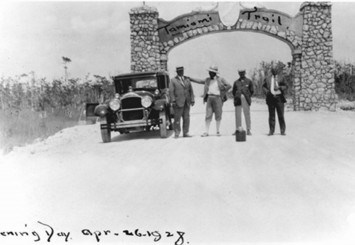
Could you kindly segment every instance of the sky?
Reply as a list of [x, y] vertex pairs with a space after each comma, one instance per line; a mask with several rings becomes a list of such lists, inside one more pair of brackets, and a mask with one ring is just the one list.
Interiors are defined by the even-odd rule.
[[[63, 77], [64, 71], [62, 60], [62, 56], [69, 57], [72, 61], [68, 66], [69, 77], [81, 78], [89, 74], [105, 76], [111, 76], [130, 71], [130, 37], [129, 14], [130, 9], [144, 4], [137, 1], [121, 2], [97, 2], [93, 1], [85, 2], [59, 1], [21, 2], [1, 1], [0, 6], [0, 77], [14, 76], [33, 71], [37, 77], [45, 77], [49, 79]], [[176, 65], [185, 65], [186, 74], [197, 77], [205, 77], [207, 68], [211, 65], [219, 65], [220, 72], [228, 79], [233, 79], [238, 68], [253, 69], [262, 61], [280, 60], [286, 63], [292, 59], [290, 48], [284, 43], [274, 38], [261, 34], [240, 31], [220, 34], [206, 35], [189, 41], [173, 49], [169, 54], [168, 69], [173, 76]], [[352, 31], [355, 27], [352, 19], [355, 13], [355, 2], [334, 2], [332, 7], [334, 56], [336, 60], [353, 62], [355, 55], [355, 35]], [[182, 14], [187, 13], [200, 7], [207, 9], [213, 6], [216, 2], [198, 2], [146, 1], [147, 5], [156, 7], [159, 12], [159, 17], [166, 20], [170, 20]], [[302, 2], [261, 2], [266, 8], [278, 10], [293, 16], [297, 15]]]

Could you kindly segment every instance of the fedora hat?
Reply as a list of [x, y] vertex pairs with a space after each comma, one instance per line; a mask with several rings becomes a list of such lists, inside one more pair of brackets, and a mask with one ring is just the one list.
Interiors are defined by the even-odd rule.
[[218, 67], [216, 66], [210, 66], [208, 70], [208, 71], [213, 72], [217, 74], [220, 73], [218, 71]]
[[238, 69], [238, 73], [243, 73], [244, 72], [245, 74], [246, 70], [244, 69]]
[[176, 66], [176, 71], [183, 70], [184, 70], [184, 67], [182, 66], [178, 66], [177, 68]]

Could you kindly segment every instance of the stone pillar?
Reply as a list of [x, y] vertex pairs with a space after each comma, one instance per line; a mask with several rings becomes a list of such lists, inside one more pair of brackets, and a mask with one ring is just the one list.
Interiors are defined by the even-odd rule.
[[297, 53], [294, 53], [293, 56], [292, 70], [292, 74], [293, 82], [292, 81], [293, 87], [293, 101], [294, 111], [298, 111], [300, 110], [300, 106], [301, 86], [301, 79], [302, 75], [301, 70], [301, 54]]
[[331, 3], [327, 2], [306, 2], [301, 6], [300, 10], [303, 15], [303, 32], [301, 64], [301, 72], [302, 78], [300, 94], [300, 109], [305, 110], [317, 110], [321, 109], [334, 110], [336, 109], [337, 97], [335, 93], [334, 82], [334, 70], [333, 49], [331, 11]]
[[155, 71], [160, 70], [160, 54], [159, 47], [158, 24], [158, 18], [159, 14], [156, 8], [150, 7], [144, 4], [143, 6], [131, 9], [130, 13], [130, 23], [131, 33], [130, 37], [131, 43], [131, 71], [134, 72]]

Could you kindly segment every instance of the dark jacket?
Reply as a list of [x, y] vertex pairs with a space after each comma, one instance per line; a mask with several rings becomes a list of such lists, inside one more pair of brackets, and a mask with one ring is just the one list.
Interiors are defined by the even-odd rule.
[[251, 96], [253, 95], [254, 91], [254, 87], [253, 82], [249, 79], [245, 77], [246, 78], [240, 78], [234, 82], [232, 91], [234, 98], [234, 106], [240, 106], [241, 104], [241, 95], [243, 94], [245, 98], [249, 105], [251, 105]]
[[279, 85], [279, 89], [281, 92], [282, 93], [278, 95], [274, 95], [270, 92], [271, 82], [271, 76], [267, 76], [264, 81], [263, 88], [264, 93], [266, 96], [266, 103], [269, 105], [277, 102], [286, 103], [285, 94], [285, 93], [287, 90], [287, 85], [284, 80], [284, 78], [280, 76], [276, 76], [276, 80], [277, 80]]

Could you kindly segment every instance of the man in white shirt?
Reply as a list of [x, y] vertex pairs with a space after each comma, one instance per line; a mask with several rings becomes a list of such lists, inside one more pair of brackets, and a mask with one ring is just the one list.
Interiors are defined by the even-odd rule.
[[227, 99], [226, 93], [232, 86], [223, 78], [218, 76], [219, 72], [217, 66], [212, 66], [208, 69], [209, 73], [209, 77], [204, 80], [193, 79], [191, 78], [189, 79], [193, 82], [201, 84], [204, 84], [204, 93], [203, 98], [206, 103], [205, 132], [200, 136], [205, 137], [209, 136], [209, 128], [212, 120], [213, 114], [215, 114], [216, 126], [216, 135], [220, 137], [220, 128], [222, 116], [222, 108], [223, 104]]

